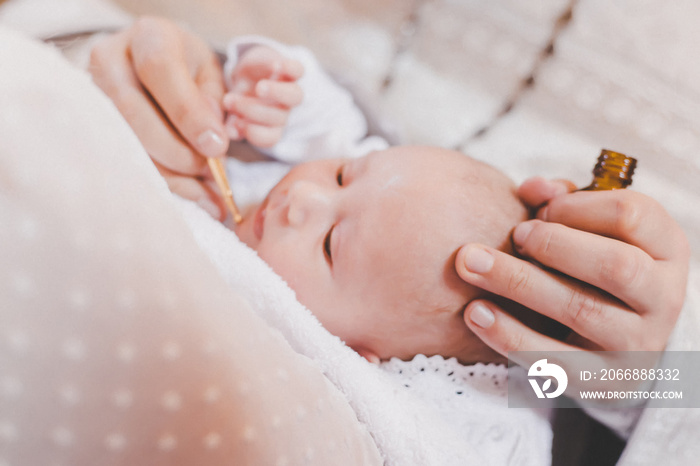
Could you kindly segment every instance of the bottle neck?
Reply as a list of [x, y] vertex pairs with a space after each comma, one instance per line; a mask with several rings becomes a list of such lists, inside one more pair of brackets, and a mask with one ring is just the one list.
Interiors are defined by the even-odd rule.
[[637, 163], [636, 159], [627, 156], [623, 154], [607, 150], [603, 150], [593, 171], [594, 178], [591, 184], [582, 190], [601, 190], [624, 189], [632, 183], [632, 177]]

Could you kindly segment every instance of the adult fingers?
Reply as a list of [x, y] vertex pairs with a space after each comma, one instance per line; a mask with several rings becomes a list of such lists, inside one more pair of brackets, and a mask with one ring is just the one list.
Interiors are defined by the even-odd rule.
[[132, 128], [151, 157], [165, 166], [182, 173], [196, 174], [201, 172], [205, 164], [201, 157], [196, 156], [188, 145], [164, 117], [151, 98], [143, 89], [134, 71], [129, 48], [130, 35], [125, 32], [111, 36], [95, 46], [91, 53], [89, 69], [93, 77], [93, 81], [107, 94]]
[[222, 199], [214, 192], [206, 180], [189, 176], [183, 176], [160, 165], [155, 163], [156, 166], [166, 182], [170, 191], [185, 199], [191, 200], [196, 203], [204, 210], [217, 220], [223, 221], [225, 217], [225, 210]]
[[571, 182], [567, 180], [550, 180], [540, 177], [534, 177], [526, 180], [518, 187], [517, 194], [524, 203], [530, 207], [538, 207], [544, 204], [553, 198], [572, 191], [576, 189], [575, 185]]
[[[527, 179], [519, 188], [518, 193], [522, 200], [531, 207], [547, 204], [537, 212], [537, 217], [545, 221], [562, 223], [572, 227], [616, 238], [636, 245], [653, 254], [655, 245], [661, 254], [654, 258], [665, 259], [664, 255], [669, 252], [669, 245], [674, 246], [672, 255], [687, 256], [687, 241], [681, 229], [660, 204], [647, 196], [631, 190], [622, 190], [591, 192], [582, 191], [573, 193], [569, 196], [561, 196], [576, 189], [571, 181], [561, 180], [549, 180], [539, 177]], [[655, 218], [653, 222], [647, 221], [650, 217]]]
[[640, 193], [629, 190], [615, 190], [596, 192], [577, 192], [555, 198], [539, 211], [537, 217], [548, 222], [557, 222], [573, 228], [611, 237], [637, 246], [645, 251], [655, 259], [664, 260], [687, 257], [689, 248], [687, 240], [682, 230], [662, 206], [654, 200]]
[[[575, 348], [571, 346], [544, 335], [530, 328], [491, 302], [484, 300], [474, 300], [465, 308], [464, 319], [468, 327], [485, 343], [494, 350], [504, 356], [509, 357], [509, 353], [535, 351], [567, 351]], [[528, 361], [524, 360], [516, 362], [522, 365]], [[534, 358], [530, 363], [535, 362]]]
[[534, 220], [520, 223], [513, 232], [513, 241], [518, 252], [560, 272], [606, 291], [624, 302], [638, 313], [643, 314], [668, 306], [669, 290], [674, 290], [673, 282], [678, 278], [671, 268], [665, 269], [662, 274], [657, 268], [664, 268], [664, 264], [659, 264], [639, 247], [606, 237], [570, 228], [560, 224]]
[[[598, 348], [573, 345], [570, 341], [562, 342], [544, 335], [535, 331], [489, 301], [475, 300], [466, 307], [464, 318], [466, 324], [474, 334], [495, 351], [507, 357], [525, 369], [530, 368], [545, 355], [548, 363], [560, 366], [570, 375], [585, 370], [607, 368], [636, 367], [641, 363], [646, 367], [653, 367], [656, 361], [654, 355], [642, 352], [610, 353], [597, 352]], [[588, 389], [614, 389], [624, 390], [635, 389], [639, 381], [632, 380], [602, 383], [595, 380], [584, 383]], [[568, 395], [578, 398], [577, 390], [581, 388], [581, 381], [574, 378], [569, 378], [569, 387], [574, 390], [567, 390]], [[635, 331], [630, 328], [625, 331]]]
[[[175, 128], [196, 151], [208, 157], [220, 157], [225, 155], [228, 145], [223, 126], [223, 119], [221, 111], [217, 111], [211, 100], [212, 89], [216, 84], [212, 79], [213, 74], [210, 70], [215, 67], [213, 51], [196, 46], [187, 46], [193, 42], [198, 42], [197, 38], [185, 33], [167, 21], [155, 18], [144, 18], [137, 22], [132, 31], [132, 57], [138, 78]], [[189, 49], [197, 50], [205, 55], [193, 61]], [[202, 92], [196, 80], [201, 75], [203, 69], [206, 76], [199, 81], [208, 94]], [[223, 82], [219, 95], [223, 95]]]
[[223, 70], [218, 58], [203, 41], [195, 41], [193, 38], [185, 43], [186, 54], [190, 69], [194, 71], [195, 82], [201, 93], [208, 99], [209, 103], [219, 119], [223, 118], [223, 114], [220, 103], [226, 90], [226, 86], [223, 74]]
[[637, 342], [632, 340], [636, 335], [620, 336], [619, 328], [633, 328], [637, 326], [641, 317], [628, 309], [620, 302], [614, 298], [577, 280], [544, 270], [528, 262], [486, 246], [474, 244], [470, 244], [461, 248], [456, 256], [455, 265], [457, 273], [466, 282], [499, 296], [509, 299], [537, 312], [553, 319], [570, 328], [583, 337], [608, 349], [626, 349]]

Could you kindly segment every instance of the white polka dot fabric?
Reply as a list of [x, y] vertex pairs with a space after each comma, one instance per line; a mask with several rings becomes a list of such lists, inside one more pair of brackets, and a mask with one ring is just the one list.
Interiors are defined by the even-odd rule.
[[221, 465], [378, 464], [382, 462], [373, 442], [340, 394], [308, 360], [293, 352], [284, 340], [251, 312], [246, 302], [232, 293], [197, 248], [167, 192], [135, 138], [106, 98], [97, 91], [87, 76], [70, 68], [56, 52], [0, 29], [0, 62], [10, 64], [0, 75], [0, 363], [0, 466], [58, 465]]

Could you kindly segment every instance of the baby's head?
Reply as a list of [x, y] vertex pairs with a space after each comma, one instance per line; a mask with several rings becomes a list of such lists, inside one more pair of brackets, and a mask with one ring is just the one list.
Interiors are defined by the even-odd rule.
[[466, 304], [484, 292], [459, 280], [454, 267], [455, 254], [462, 244], [477, 242], [510, 252], [510, 234], [515, 225], [527, 218], [527, 211], [517, 198], [513, 182], [493, 168], [457, 152], [437, 148], [404, 146], [376, 152], [359, 159], [320, 160], [296, 166], [271, 191], [263, 203], [249, 214], [237, 229], [238, 236], [295, 289], [298, 300], [312, 311], [326, 328], [368, 359], [410, 358], [417, 354], [453, 356], [464, 362], [491, 360], [493, 354], [465, 325], [462, 314]]

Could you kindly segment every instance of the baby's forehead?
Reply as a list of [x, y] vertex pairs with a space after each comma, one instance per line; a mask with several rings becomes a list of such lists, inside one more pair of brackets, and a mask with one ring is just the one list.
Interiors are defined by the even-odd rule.
[[414, 204], [410, 206], [417, 211], [422, 207], [436, 214], [455, 212], [461, 209], [469, 217], [478, 216], [481, 223], [503, 216], [513, 218], [524, 212], [524, 208], [516, 194], [515, 184], [504, 174], [493, 167], [455, 151], [432, 147], [416, 146], [400, 146], [371, 154], [367, 161], [368, 173], [373, 174], [375, 187], [390, 188]]
[[506, 251], [510, 250], [510, 234], [515, 225], [527, 218], [527, 211], [517, 197], [514, 183], [507, 177], [493, 168], [457, 152], [442, 149], [415, 147], [399, 147], [371, 155], [367, 169], [382, 172], [376, 182], [391, 185], [392, 189], [376, 189], [375, 204], [366, 220], [373, 222], [376, 229], [372, 232], [377, 254], [385, 253], [390, 263], [397, 261], [396, 267], [406, 266], [401, 250], [411, 251], [413, 274], [408, 278], [416, 278], [420, 271], [430, 274], [444, 274], [450, 267], [450, 259], [462, 244], [477, 242]]
[[386, 150], [374, 152], [367, 156], [366, 164], [370, 172], [374, 171], [379, 172], [384, 176], [388, 173], [411, 178], [414, 182], [419, 178], [440, 179], [446, 182], [461, 182], [465, 188], [475, 185], [483, 185], [496, 186], [509, 193], [513, 183], [505, 175], [489, 165], [479, 161], [457, 151], [428, 146], [397, 146]]

